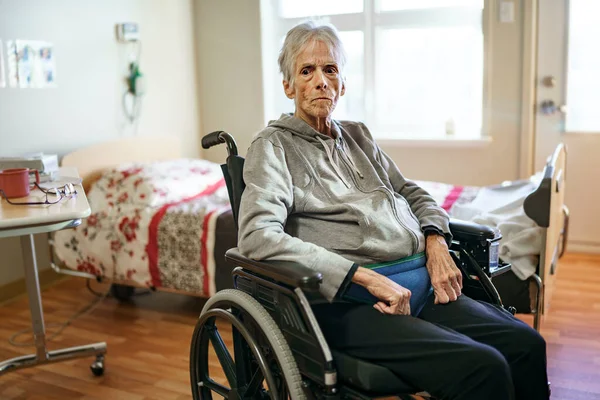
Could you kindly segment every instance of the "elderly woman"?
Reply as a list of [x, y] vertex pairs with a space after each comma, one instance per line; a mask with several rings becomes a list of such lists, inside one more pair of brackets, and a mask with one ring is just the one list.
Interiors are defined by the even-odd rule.
[[321, 272], [323, 302], [313, 304], [313, 309], [329, 345], [355, 357], [385, 366], [411, 384], [443, 399], [547, 399], [546, 343], [534, 330], [505, 311], [486, 303], [473, 300], [462, 294], [461, 274], [449, 254], [448, 244], [451, 239], [448, 216], [422, 188], [405, 179], [391, 158], [380, 149], [364, 123], [332, 120], [331, 115], [346, 89], [343, 71], [347, 57], [334, 27], [303, 23], [288, 31], [279, 59], [285, 94], [295, 102], [295, 112], [273, 121], [254, 138], [248, 151], [244, 171], [245, 188], [240, 211], [239, 250], [247, 257], [260, 260], [294, 260]]

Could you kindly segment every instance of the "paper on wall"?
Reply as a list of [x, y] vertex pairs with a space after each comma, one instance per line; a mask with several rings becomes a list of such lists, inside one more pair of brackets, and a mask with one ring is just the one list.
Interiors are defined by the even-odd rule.
[[16, 45], [14, 41], [10, 40], [7, 43], [7, 63], [8, 79], [8, 83], [9, 87], [13, 88], [18, 86], [18, 74], [16, 54]]
[[56, 87], [56, 76], [55, 61], [53, 45], [47, 42], [41, 41], [17, 40], [16, 45], [17, 77], [19, 88], [33, 88]]

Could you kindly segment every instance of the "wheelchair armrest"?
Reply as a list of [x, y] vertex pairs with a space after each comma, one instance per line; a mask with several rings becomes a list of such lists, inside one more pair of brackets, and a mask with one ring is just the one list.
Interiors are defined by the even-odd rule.
[[499, 230], [483, 225], [462, 220], [450, 219], [450, 230], [454, 238], [459, 241], [488, 240], [498, 240], [502, 237]]
[[298, 287], [305, 290], [318, 290], [322, 279], [321, 273], [315, 271], [299, 263], [288, 261], [256, 261], [240, 255], [238, 248], [232, 248], [226, 252], [225, 257], [227, 260], [245, 269], [257, 274], [291, 286]]

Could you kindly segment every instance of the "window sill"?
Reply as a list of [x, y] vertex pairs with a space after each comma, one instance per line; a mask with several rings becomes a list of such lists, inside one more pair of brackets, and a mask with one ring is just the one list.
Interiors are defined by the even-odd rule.
[[485, 137], [474, 139], [446, 138], [419, 139], [415, 138], [396, 138], [394, 139], [387, 137], [378, 138], [376, 135], [374, 138], [378, 145], [388, 147], [410, 147], [433, 148], [479, 148], [486, 147], [492, 144], [493, 139], [490, 137]]

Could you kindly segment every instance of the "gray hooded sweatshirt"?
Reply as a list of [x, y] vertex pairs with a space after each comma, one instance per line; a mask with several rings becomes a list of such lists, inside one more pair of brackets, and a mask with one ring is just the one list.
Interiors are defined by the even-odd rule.
[[448, 215], [425, 190], [403, 177], [395, 163], [377, 145], [365, 125], [358, 122], [332, 121], [331, 128], [334, 139], [318, 132], [301, 119], [284, 114], [255, 136], [247, 153], [244, 169], [245, 188], [240, 207], [238, 245], [241, 253], [250, 259], [295, 261], [321, 273], [324, 279], [319, 291], [330, 302], [334, 300], [341, 287], [347, 285], [356, 266], [396, 260], [424, 251], [425, 243], [423, 231], [430, 228], [450, 239]]

